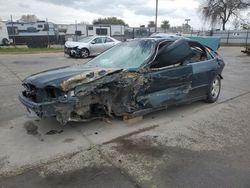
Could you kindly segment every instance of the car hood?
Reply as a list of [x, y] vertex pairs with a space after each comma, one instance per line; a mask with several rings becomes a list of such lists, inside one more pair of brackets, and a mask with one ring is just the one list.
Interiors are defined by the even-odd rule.
[[24, 79], [23, 82], [25, 84], [31, 84], [37, 87], [38, 88], [43, 88], [47, 86], [51, 86], [59, 88], [63, 90], [64, 91], [66, 91], [77, 85], [91, 82], [107, 75], [112, 73], [119, 72], [123, 69], [112, 68], [108, 68], [94, 67], [79, 65], [73, 65], [75, 66], [64, 67], [41, 72], [36, 74], [34, 74]]
[[87, 48], [88, 43], [81, 42], [67, 41], [65, 44], [66, 47], [68, 48], [72, 48], [80, 46], [86, 46]]

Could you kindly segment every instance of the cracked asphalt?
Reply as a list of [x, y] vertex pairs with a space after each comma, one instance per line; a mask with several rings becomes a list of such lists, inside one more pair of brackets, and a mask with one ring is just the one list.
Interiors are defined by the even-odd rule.
[[241, 53], [239, 47], [222, 47], [219, 52], [227, 63], [223, 73], [222, 90], [218, 102], [214, 104], [207, 104], [201, 101], [190, 104], [174, 107], [145, 116], [143, 122], [133, 125], [127, 125], [119, 119], [114, 119], [109, 123], [98, 120], [86, 123], [70, 123], [65, 126], [61, 126], [54, 119], [42, 120], [27, 117], [26, 110], [17, 99], [17, 94], [21, 89], [21, 80], [30, 74], [52, 68], [86, 62], [88, 60], [78, 59], [69, 59], [62, 54], [0, 55], [0, 184], [0, 188], [19, 187], [109, 187], [120, 188], [139, 187], [151, 188], [180, 187], [250, 187], [250, 94], [250, 57]]

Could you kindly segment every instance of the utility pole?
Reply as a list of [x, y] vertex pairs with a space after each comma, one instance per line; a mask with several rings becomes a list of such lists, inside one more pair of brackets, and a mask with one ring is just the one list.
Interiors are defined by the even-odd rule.
[[158, 9], [158, 0], [156, 0], [156, 6], [155, 19], [155, 32], [157, 32], [157, 23]]
[[186, 23], [184, 26], [184, 30], [187, 31], [189, 31], [189, 27], [187, 26], [189, 26], [188, 22], [192, 19], [185, 19]]
[[77, 40], [77, 20], [75, 20], [75, 32], [76, 42]]
[[49, 31], [50, 30], [49, 27], [48, 18], [46, 18], [46, 22], [48, 27], [47, 32], [47, 44], [50, 49], [50, 44]]
[[192, 19], [185, 19], [187, 26], [188, 24], [188, 22]]
[[13, 41], [14, 47], [16, 48], [15, 35], [15, 31], [13, 26], [13, 22], [12, 15], [11, 16], [11, 21], [12, 27]]

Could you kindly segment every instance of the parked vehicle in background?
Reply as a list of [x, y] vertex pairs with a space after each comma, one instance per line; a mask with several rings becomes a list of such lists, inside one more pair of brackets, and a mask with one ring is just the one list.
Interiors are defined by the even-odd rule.
[[169, 106], [184, 103], [188, 103], [199, 100], [205, 100], [210, 103], [215, 102], [219, 97], [221, 86], [222, 71], [224, 67], [224, 61], [216, 52], [194, 40], [182, 38], [178, 39], [168, 38], [149, 38], [145, 39], [139, 39], [121, 43], [108, 50], [84, 64], [54, 69], [31, 75], [23, 81], [24, 90], [18, 95], [20, 100], [27, 108], [29, 112], [34, 111], [39, 118], [54, 117], [62, 124], [66, 124], [69, 121], [85, 121], [97, 118], [101, 118], [118, 116], [129, 117], [141, 116], [156, 110], [165, 109]]
[[246, 46], [244, 50], [240, 51], [248, 55], [250, 55], [250, 47], [248, 47]]
[[71, 57], [81, 57], [86, 58], [90, 56], [95, 56], [100, 54], [110, 48], [121, 42], [109, 36], [91, 36], [89, 37], [85, 37], [76, 42], [72, 41], [67, 41], [65, 44], [64, 50], [65, 54], [67, 54]]
[[39, 21], [35, 22], [8, 22], [6, 23], [10, 39], [14, 40], [15, 37], [15, 43], [19, 45], [26, 45], [30, 48], [47, 48], [48, 44], [52, 44], [57, 43], [59, 37], [59, 33], [58, 32], [57, 27], [54, 23], [50, 22], [42, 21]]
[[10, 43], [9, 37], [6, 24], [4, 22], [0, 21], [0, 46], [8, 46]]

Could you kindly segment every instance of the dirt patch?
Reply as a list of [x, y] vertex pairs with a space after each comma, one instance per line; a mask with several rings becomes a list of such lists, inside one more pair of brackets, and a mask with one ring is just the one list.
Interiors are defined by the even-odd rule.
[[87, 167], [85, 168], [71, 172], [57, 175], [57, 174], [44, 177], [40, 176], [36, 170], [32, 170], [24, 173], [20, 175], [7, 178], [0, 178], [0, 183], [1, 187], [18, 187], [25, 187], [32, 188], [30, 187], [42, 188], [46, 187], [61, 188], [66, 188], [70, 187], [81, 188], [81, 187], [88, 188], [96, 188], [105, 187], [112, 188], [110, 187], [129, 188], [134, 188], [138, 187], [135, 183], [128, 179], [125, 175], [120, 172], [120, 170], [114, 167]]
[[133, 153], [137, 153], [154, 157], [161, 157], [164, 153], [164, 149], [159, 145], [147, 138], [144, 138], [140, 139], [133, 140], [127, 139], [123, 139], [119, 141], [118, 141], [116, 146], [113, 146], [117, 151], [124, 154]]
[[30, 121], [28, 121], [24, 123], [24, 127], [26, 130], [27, 134], [34, 135], [38, 135], [38, 126], [35, 125], [34, 122]]
[[130, 137], [137, 134], [151, 130], [155, 128], [159, 127], [159, 125], [152, 125], [152, 126], [144, 128], [138, 130], [124, 135], [111, 140], [107, 142], [102, 143], [105, 144], [107, 144], [117, 142], [124, 139], [128, 137]]
[[[164, 165], [159, 166], [156, 172], [153, 176], [153, 179], [157, 187], [223, 187], [249, 187], [250, 183], [249, 177], [250, 175], [250, 169], [244, 166], [249, 163], [249, 158], [245, 161], [238, 158], [231, 158], [227, 152], [215, 151], [212, 150], [208, 151], [194, 151], [177, 147], [165, 147], [166, 157]], [[233, 163], [237, 160], [238, 164]]]

